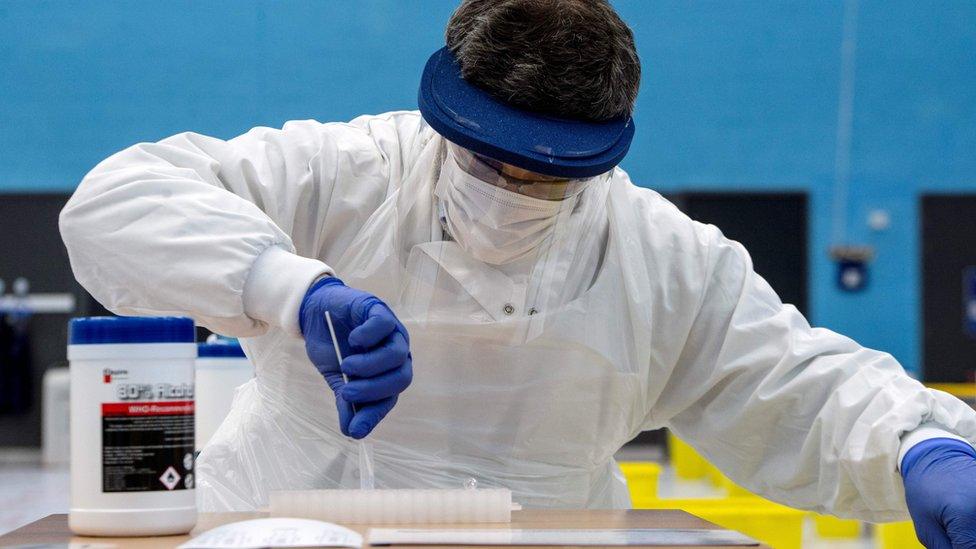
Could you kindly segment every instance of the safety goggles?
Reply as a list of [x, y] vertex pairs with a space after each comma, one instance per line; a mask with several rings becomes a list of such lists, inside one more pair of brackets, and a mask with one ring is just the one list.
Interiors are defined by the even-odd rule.
[[462, 169], [470, 175], [492, 185], [529, 197], [545, 200], [562, 200], [579, 194], [591, 183], [608, 180], [608, 173], [586, 178], [566, 178], [544, 175], [501, 162], [479, 154], [453, 143], [447, 142], [452, 154]]

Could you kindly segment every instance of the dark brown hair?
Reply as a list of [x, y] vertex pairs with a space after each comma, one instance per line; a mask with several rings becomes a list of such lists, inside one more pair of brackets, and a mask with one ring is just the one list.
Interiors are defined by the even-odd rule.
[[567, 118], [600, 121], [630, 114], [639, 88], [641, 68], [631, 31], [606, 0], [465, 0], [455, 11], [448, 24], [446, 34], [447, 47], [458, 57], [464, 78], [501, 100], [518, 107]]

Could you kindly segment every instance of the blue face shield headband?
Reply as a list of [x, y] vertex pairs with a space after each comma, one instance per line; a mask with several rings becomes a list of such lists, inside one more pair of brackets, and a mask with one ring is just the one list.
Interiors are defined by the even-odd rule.
[[424, 69], [419, 92], [419, 108], [426, 122], [441, 135], [450, 141], [483, 156], [544, 175], [566, 178], [587, 178], [607, 172], [619, 163], [627, 153], [634, 134], [634, 122], [629, 116], [602, 122], [592, 122], [564, 119], [518, 109], [498, 100], [462, 78], [460, 66], [455, 57], [447, 48], [441, 48], [430, 57]]

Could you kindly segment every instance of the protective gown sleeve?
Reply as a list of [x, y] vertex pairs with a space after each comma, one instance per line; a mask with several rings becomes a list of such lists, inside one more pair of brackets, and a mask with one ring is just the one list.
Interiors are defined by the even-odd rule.
[[97, 299], [112, 312], [125, 315], [187, 315], [215, 332], [242, 337], [263, 334], [271, 324], [297, 335], [299, 302], [312, 281], [331, 271], [324, 261], [340, 252], [387, 195], [402, 166], [400, 135], [415, 116], [393, 114], [376, 117], [362, 117], [349, 123], [290, 122], [281, 129], [259, 128], [227, 141], [192, 133], [179, 134], [155, 143], [141, 143], [119, 152], [96, 166], [84, 179], [61, 213], [60, 228], [76, 279]]
[[924, 424], [938, 426], [971, 441], [976, 440], [976, 413], [963, 402], [943, 392], [931, 390], [909, 377], [892, 355], [862, 347], [850, 339], [826, 329], [812, 328], [794, 306], [782, 303], [768, 283], [753, 271], [751, 260], [742, 246], [723, 237], [715, 227], [697, 224], [698, 238], [707, 246], [700, 306], [680, 357], [655, 408], [658, 419], [704, 455], [734, 481], [755, 493], [794, 507], [870, 521], [908, 520], [898, 460], [902, 436]]

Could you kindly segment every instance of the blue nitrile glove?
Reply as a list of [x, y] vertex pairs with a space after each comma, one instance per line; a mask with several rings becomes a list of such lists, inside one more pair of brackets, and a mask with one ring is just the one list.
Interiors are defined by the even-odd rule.
[[907, 505], [919, 539], [928, 549], [976, 549], [976, 450], [968, 443], [954, 439], [944, 438], [935, 438], [921, 442], [910, 449], [903, 458], [901, 470], [904, 481]]
[[[407, 331], [385, 303], [371, 294], [345, 286], [340, 279], [329, 277], [314, 283], [304, 296], [300, 309], [299, 320], [308, 356], [335, 393], [341, 430], [345, 435], [360, 439], [368, 435], [395, 405], [399, 394], [410, 384], [412, 377], [412, 362]], [[341, 371], [325, 316], [325, 311], [329, 311], [343, 357]], [[348, 376], [349, 384], [343, 381], [342, 372]]]

